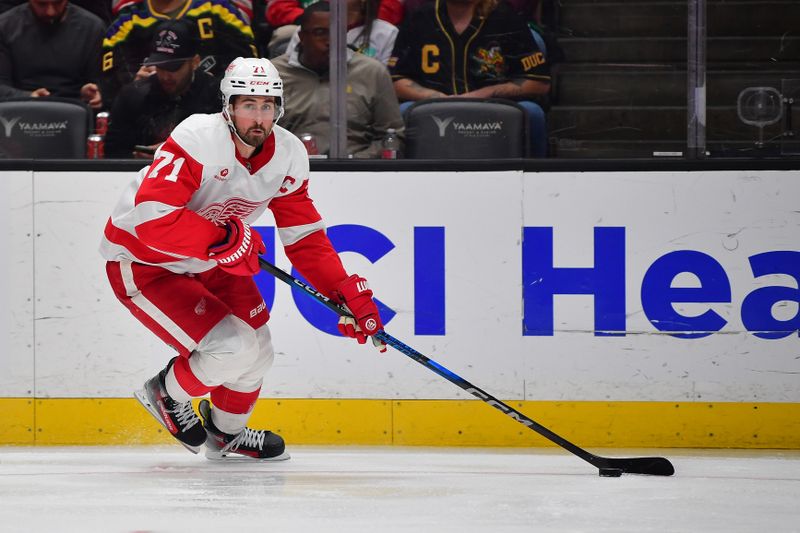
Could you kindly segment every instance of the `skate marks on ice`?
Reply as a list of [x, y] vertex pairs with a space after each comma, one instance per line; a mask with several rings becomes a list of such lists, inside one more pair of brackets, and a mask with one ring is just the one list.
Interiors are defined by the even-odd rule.
[[[78, 447], [0, 448], [0, 529], [4, 532], [129, 532], [308, 531], [453, 531], [654, 532], [701, 531], [705, 532], [800, 531], [800, 513], [795, 506], [800, 493], [800, 452], [660, 450], [655, 454], [670, 457], [678, 471], [673, 478], [627, 475], [617, 478], [600, 478], [594, 468], [555, 449], [464, 449], [361, 447], [291, 447], [292, 460], [277, 463], [209, 461], [177, 447]], [[604, 456], [653, 455], [653, 450], [603, 450]]]

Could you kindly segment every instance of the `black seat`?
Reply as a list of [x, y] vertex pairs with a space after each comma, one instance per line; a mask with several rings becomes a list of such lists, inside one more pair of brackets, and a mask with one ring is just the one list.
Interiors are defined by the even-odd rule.
[[45, 98], [18, 98], [0, 101], [0, 158], [11, 159], [65, 159], [85, 157], [87, 137], [92, 130], [92, 112], [87, 105], [77, 100], [49, 97]]
[[527, 115], [523, 107], [513, 101], [497, 99], [442, 98], [417, 101], [405, 110], [404, 117], [406, 128], [406, 157], [420, 159], [473, 159], [522, 158], [528, 155], [528, 136]]

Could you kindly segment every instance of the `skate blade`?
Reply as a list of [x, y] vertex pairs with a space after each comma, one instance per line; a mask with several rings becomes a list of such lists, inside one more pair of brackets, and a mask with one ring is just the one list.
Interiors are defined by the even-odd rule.
[[[148, 399], [144, 389], [141, 389], [134, 392], [134, 396], [143, 406], [170, 435], [172, 435], [163, 421], [155, 408]], [[177, 439], [174, 439], [195, 455], [199, 453], [203, 446], [204, 445], [197, 446], [195, 447], [187, 444]]]
[[212, 461], [227, 462], [276, 462], [288, 460], [292, 457], [288, 452], [284, 452], [280, 455], [268, 458], [256, 458], [232, 452], [227, 452], [223, 453], [219, 451], [213, 450], [206, 448], [205, 455], [207, 459]]

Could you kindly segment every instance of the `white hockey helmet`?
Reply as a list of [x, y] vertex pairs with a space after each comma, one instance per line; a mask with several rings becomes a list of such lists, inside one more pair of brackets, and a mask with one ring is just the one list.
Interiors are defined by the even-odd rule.
[[230, 127], [234, 128], [228, 111], [231, 104], [231, 98], [236, 95], [269, 96], [275, 97], [276, 106], [275, 123], [281, 118], [284, 112], [283, 101], [283, 84], [279, 72], [269, 60], [264, 58], [248, 58], [238, 57], [229, 64], [220, 83], [220, 90], [222, 94], [223, 114]]

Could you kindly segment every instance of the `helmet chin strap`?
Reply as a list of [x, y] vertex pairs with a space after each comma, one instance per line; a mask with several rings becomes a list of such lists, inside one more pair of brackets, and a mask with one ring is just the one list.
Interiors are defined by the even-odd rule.
[[235, 127], [236, 126], [231, 126], [230, 128], [233, 133], [236, 137], [241, 142], [246, 146], [250, 148], [256, 149], [257, 147], [246, 142], [239, 134]]

